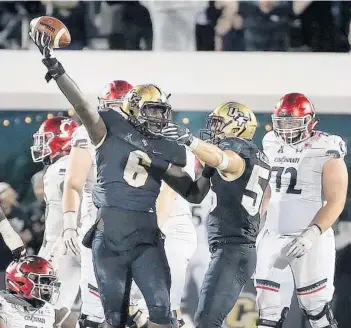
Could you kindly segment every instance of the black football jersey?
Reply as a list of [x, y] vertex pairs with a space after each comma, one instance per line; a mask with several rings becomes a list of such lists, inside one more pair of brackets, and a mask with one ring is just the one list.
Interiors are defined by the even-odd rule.
[[142, 152], [147, 154], [151, 159], [157, 157], [157, 161], [164, 161], [166, 168], [169, 163], [184, 167], [186, 163], [186, 154], [185, 147], [176, 144], [163, 139], [152, 139], [148, 138], [142, 134], [127, 120], [119, 112], [110, 109], [99, 112], [107, 128], [107, 134], [104, 142], [96, 151], [97, 173], [97, 182], [94, 189], [93, 197], [95, 205], [99, 208], [104, 207], [114, 207], [134, 211], [151, 212], [155, 211], [155, 202], [159, 192], [161, 180], [150, 175], [140, 163], [139, 159], [136, 155], [137, 152]]
[[232, 150], [242, 157], [245, 161], [246, 166], [244, 172], [241, 177], [231, 181], [217, 171], [211, 179], [211, 188], [216, 195], [217, 201], [217, 205], [210, 214], [207, 223], [209, 243], [211, 245], [218, 243], [237, 243], [250, 244], [255, 242], [259, 230], [260, 220], [260, 208], [270, 175], [270, 168], [268, 160], [255, 144], [247, 140], [238, 138], [228, 138], [220, 142], [219, 147], [223, 150]]

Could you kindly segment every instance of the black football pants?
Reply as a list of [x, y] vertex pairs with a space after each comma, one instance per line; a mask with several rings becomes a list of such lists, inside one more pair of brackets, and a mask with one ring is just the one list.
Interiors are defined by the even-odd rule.
[[[148, 213], [119, 212], [119, 216], [110, 221], [112, 210], [103, 210], [101, 216], [104, 222], [104, 227], [96, 230], [92, 247], [94, 269], [107, 322], [114, 327], [124, 327], [128, 316], [131, 284], [133, 278], [144, 297], [149, 311], [150, 321], [159, 324], [167, 324], [171, 323], [170, 304], [170, 287], [171, 283], [170, 272], [164, 249], [163, 240], [157, 229], [132, 229], [133, 220], [149, 221], [149, 227], [152, 226]], [[120, 223], [115, 232], [113, 226], [116, 222]]]
[[224, 320], [227, 315], [232, 309], [236, 302], [246, 282], [252, 275], [255, 269], [256, 263], [256, 251], [254, 245], [242, 245], [224, 244], [226, 245], [215, 246], [210, 248], [211, 252], [211, 261], [202, 285], [198, 307], [194, 317], [195, 324], [197, 328], [210, 328], [221, 327]]

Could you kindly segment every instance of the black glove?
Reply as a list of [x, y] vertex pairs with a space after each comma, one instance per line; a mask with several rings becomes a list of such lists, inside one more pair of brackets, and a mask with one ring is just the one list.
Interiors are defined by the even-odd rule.
[[178, 143], [180, 145], [184, 145], [189, 146], [193, 140], [194, 137], [191, 132], [188, 128], [184, 128], [175, 124], [170, 123], [168, 126], [163, 129], [162, 128], [161, 134], [164, 138], [170, 141], [174, 141]]
[[42, 63], [48, 68], [48, 72], [45, 76], [46, 81], [49, 82], [52, 78], [56, 80], [57, 78], [65, 73], [64, 69], [60, 62], [54, 57], [53, 50], [50, 45], [51, 43], [51, 37], [44, 32], [36, 30], [34, 33], [28, 32], [31, 38], [36, 45], [43, 56]]
[[26, 256], [26, 250], [24, 246], [22, 246], [17, 248], [12, 251], [12, 256], [13, 260], [17, 262], [24, 259]]

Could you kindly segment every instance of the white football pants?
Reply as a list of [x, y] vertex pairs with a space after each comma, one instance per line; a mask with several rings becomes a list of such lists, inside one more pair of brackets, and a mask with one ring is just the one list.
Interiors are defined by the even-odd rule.
[[[292, 295], [295, 287], [300, 307], [309, 315], [314, 316], [321, 313], [326, 305], [332, 300], [334, 290], [335, 248], [334, 233], [332, 229], [328, 230], [320, 236], [307, 254], [298, 259], [294, 259], [289, 261], [285, 255], [289, 244], [295, 237], [291, 236], [282, 236], [263, 229], [261, 232], [257, 242], [257, 264], [256, 271], [254, 276], [257, 293], [257, 305], [260, 312], [260, 318], [278, 322], [281, 318], [282, 311], [286, 307], [290, 308]], [[319, 320], [309, 320], [313, 328], [327, 327], [329, 323], [327, 316], [323, 316]]]

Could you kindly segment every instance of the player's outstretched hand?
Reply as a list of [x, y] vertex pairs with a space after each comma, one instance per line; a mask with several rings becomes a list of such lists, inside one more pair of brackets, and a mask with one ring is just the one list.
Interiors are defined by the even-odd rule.
[[321, 232], [321, 231], [317, 225], [313, 225], [310, 227], [303, 233], [299, 236], [294, 239], [289, 245], [288, 250], [286, 254], [287, 257], [298, 258], [299, 258], [303, 256], [308, 253], [308, 251], [312, 248], [313, 244], [318, 237], [320, 236]]
[[178, 143], [180, 145], [185, 145], [189, 146], [193, 140], [193, 136], [191, 132], [188, 128], [184, 128], [178, 125], [170, 123], [168, 126], [163, 129], [162, 128], [161, 134], [164, 138], [170, 141], [174, 141]]
[[54, 57], [53, 54], [53, 50], [50, 46], [51, 42], [51, 36], [47, 34], [44, 32], [38, 30], [34, 30], [29, 32], [29, 35], [34, 43], [35, 43], [44, 58], [49, 58]]
[[13, 250], [12, 249], [12, 254], [13, 260], [17, 262], [24, 259], [26, 256], [26, 250], [24, 246], [22, 246], [17, 248]]

